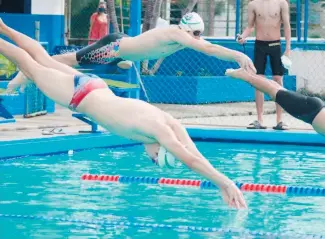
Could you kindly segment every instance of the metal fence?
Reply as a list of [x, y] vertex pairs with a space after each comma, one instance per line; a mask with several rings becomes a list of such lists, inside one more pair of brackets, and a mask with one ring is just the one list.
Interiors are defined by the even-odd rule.
[[[186, 48], [164, 59], [142, 62], [141, 77], [144, 84], [144, 92], [142, 92], [142, 98], [168, 112], [186, 124], [201, 124], [225, 126], [246, 126], [256, 119], [256, 112], [254, 96], [254, 89], [246, 83], [225, 77], [224, 73], [227, 68], [238, 68], [237, 64], [220, 60]], [[193, 5], [191, 0], [163, 0], [160, 5], [159, 18], [170, 24], [177, 24], [185, 11], [195, 11], [200, 13], [204, 20], [206, 28], [203, 36], [214, 38], [213, 42], [235, 50], [243, 52], [252, 58], [254, 45], [249, 43], [244, 47], [233, 41], [222, 40], [222, 38], [234, 39], [236, 31], [242, 32], [247, 25], [247, 8], [248, 0], [237, 1], [233, 0], [218, 1], [202, 0]], [[325, 45], [318, 42], [311, 44], [300, 44], [292, 43], [292, 56], [293, 65], [290, 71], [285, 73], [284, 86], [289, 89], [312, 95], [325, 96], [324, 72], [325, 52]], [[290, 15], [293, 38], [303, 36], [305, 32], [304, 24], [306, 13], [315, 14], [308, 19], [309, 27], [308, 36], [314, 38], [325, 37], [324, 31], [325, 27], [325, 10], [323, 2], [310, 2], [308, 9], [303, 3], [290, 2]], [[81, 45], [81, 40], [75, 38], [87, 38], [89, 17], [96, 8], [99, 0], [69, 0], [70, 4], [78, 4], [78, 10], [74, 9], [70, 15], [69, 42], [74, 44]], [[265, 124], [270, 127], [275, 125], [275, 105], [266, 96], [265, 109]], [[293, 128], [310, 129], [310, 126], [285, 114], [283, 121]], [[123, 17], [129, 20], [129, 12], [130, 3], [116, 2], [116, 7], [123, 6]], [[146, 21], [146, 11], [151, 0], [142, 1], [142, 22]], [[266, 75], [271, 75], [270, 65], [266, 71]], [[238, 19], [238, 2], [240, 3]], [[115, 14], [119, 14], [118, 8]], [[121, 24], [118, 20], [120, 30]]]
[[[170, 24], [177, 24], [184, 13], [188, 11], [195, 11], [201, 14], [205, 22], [206, 28], [204, 35], [210, 37], [235, 37], [236, 30], [242, 32], [247, 25], [247, 7], [249, 0], [158, 0], [160, 6], [160, 17], [165, 20]], [[308, 37], [315, 38], [325, 38], [325, 0], [315, 0], [309, 1], [307, 7], [304, 0], [290, 0], [290, 18], [293, 37], [302, 37], [305, 30], [308, 30]], [[90, 17], [97, 9], [99, 0], [66, 0], [66, 35], [69, 43], [79, 45], [86, 42], [89, 38]], [[120, 31], [127, 33], [130, 26], [130, 0], [115, 0], [115, 11]], [[142, 13], [143, 21], [147, 6], [156, 1], [150, 0], [142, 0]], [[110, 16], [108, 16], [110, 23], [112, 23]]]

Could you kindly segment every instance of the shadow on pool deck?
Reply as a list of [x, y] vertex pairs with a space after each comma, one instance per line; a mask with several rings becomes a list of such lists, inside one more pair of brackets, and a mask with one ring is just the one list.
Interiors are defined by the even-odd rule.
[[[226, 128], [246, 128], [248, 124], [256, 120], [256, 116], [255, 103], [226, 103], [228, 104], [198, 105], [165, 105], [161, 104], [155, 105], [163, 110], [168, 112], [180, 120], [183, 124], [200, 126], [198, 125]], [[50, 137], [62, 136], [62, 134], [47, 135], [43, 135], [42, 132], [45, 129], [62, 128], [63, 132], [67, 135], [79, 134], [79, 130], [89, 130], [90, 126], [73, 117], [71, 111], [62, 107], [57, 105], [55, 113], [26, 119], [21, 116], [16, 116], [16, 123], [0, 124], [0, 141], [14, 140], [31, 138]], [[270, 131], [275, 124], [275, 107], [273, 102], [265, 102], [264, 108], [265, 114], [264, 119], [264, 123]], [[283, 115], [284, 120], [292, 130], [312, 130], [311, 126], [294, 118], [287, 114]]]

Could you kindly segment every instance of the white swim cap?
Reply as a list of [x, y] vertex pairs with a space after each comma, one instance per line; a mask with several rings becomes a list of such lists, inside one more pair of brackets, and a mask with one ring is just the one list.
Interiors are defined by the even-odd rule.
[[181, 20], [179, 25], [185, 30], [188, 31], [199, 31], [202, 33], [204, 30], [204, 23], [200, 15], [195, 12], [191, 12], [184, 15]]
[[174, 156], [170, 153], [162, 146], [161, 145], [158, 153], [157, 164], [162, 168], [166, 166], [168, 168], [174, 168], [175, 166], [175, 161], [176, 161]]

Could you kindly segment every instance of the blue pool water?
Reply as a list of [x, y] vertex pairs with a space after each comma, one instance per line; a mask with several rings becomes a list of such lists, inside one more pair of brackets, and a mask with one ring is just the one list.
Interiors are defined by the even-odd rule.
[[[29, 157], [11, 160], [0, 161], [0, 214], [21, 214], [39, 216], [48, 216], [92, 220], [125, 220], [135, 222], [158, 223], [255, 230], [276, 233], [284, 232], [325, 235], [324, 221], [325, 217], [324, 197], [302, 197], [271, 194], [244, 193], [250, 209], [238, 211], [228, 208], [223, 202], [218, 191], [181, 188], [163, 187], [156, 185], [111, 184], [103, 182], [86, 182], [80, 180], [80, 176], [85, 173], [98, 174], [117, 174], [121, 175], [204, 179], [183, 165], [171, 170], [163, 170], [152, 164], [143, 152], [143, 146], [132, 146], [132, 147], [108, 149], [99, 149], [77, 152], [73, 156], [61, 155]], [[211, 162], [214, 166], [236, 181], [250, 183], [278, 184], [325, 187], [325, 150], [321, 148], [271, 145], [218, 143], [214, 142], [197, 142], [198, 148]], [[179, 232], [165, 229], [135, 228], [104, 228], [93, 225], [83, 226], [79, 224], [63, 222], [21, 219], [0, 218], [0, 239], [33, 238], [167, 238], [243, 238], [242, 236], [232, 237], [228, 234], [185, 232]]]

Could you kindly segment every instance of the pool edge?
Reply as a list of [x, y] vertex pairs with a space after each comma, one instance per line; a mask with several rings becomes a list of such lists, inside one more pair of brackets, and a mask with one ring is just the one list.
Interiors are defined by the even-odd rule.
[[138, 142], [133, 141], [107, 133], [96, 133], [94, 134], [90, 134], [68, 135], [45, 138], [38, 138], [18, 140], [8, 141], [0, 141], [0, 159], [5, 159], [29, 156], [38, 155], [42, 155], [57, 154], [66, 152], [66, 153], [70, 150], [79, 151], [94, 148], [109, 148], [113, 147], [138, 145]]
[[292, 131], [294, 130], [287, 131], [265, 130], [238, 129], [228, 128], [199, 127], [194, 127], [188, 126], [187, 130], [191, 138], [198, 140], [213, 141], [239, 142], [267, 144], [290, 144], [294, 145], [317, 146], [325, 146], [325, 138], [319, 134], [313, 131], [301, 132], [303, 131]]
[[[94, 148], [100, 148], [123, 147], [141, 144], [109, 133], [97, 133], [95, 134], [88, 134], [68, 135], [45, 138], [38, 138], [18, 140], [8, 141], [0, 141], [0, 159], [13, 158], [35, 155], [43, 155], [63, 153], [72, 150], [79, 151]], [[315, 132], [287, 131], [261, 130], [234, 129], [230, 128], [198, 127], [194, 127], [188, 126], [187, 130], [190, 136], [195, 140], [233, 142], [269, 144], [287, 144], [313, 146], [325, 146], [325, 138]]]

